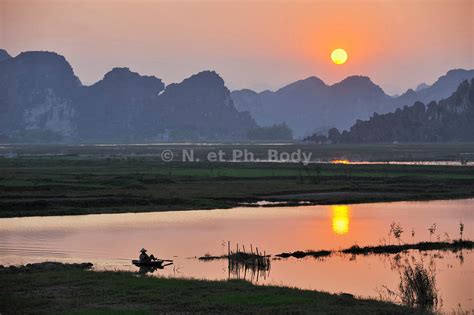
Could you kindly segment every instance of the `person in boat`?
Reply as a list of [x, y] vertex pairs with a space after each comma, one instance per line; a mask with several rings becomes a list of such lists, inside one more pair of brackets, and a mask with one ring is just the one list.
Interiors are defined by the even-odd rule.
[[152, 255], [148, 255], [146, 249], [142, 248], [140, 251], [141, 253], [139, 257], [140, 262], [148, 262], [155, 261], [156, 259], [152, 253]]

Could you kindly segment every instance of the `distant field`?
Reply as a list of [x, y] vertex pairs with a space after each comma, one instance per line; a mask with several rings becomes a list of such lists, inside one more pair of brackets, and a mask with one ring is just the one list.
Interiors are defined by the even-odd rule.
[[163, 150], [170, 150], [175, 154], [174, 159], [180, 161], [183, 149], [195, 151], [195, 157], [204, 160], [209, 152], [222, 150], [226, 153], [226, 157], [231, 157], [233, 150], [247, 150], [255, 154], [255, 158], [266, 159], [268, 150], [274, 150], [290, 152], [294, 152], [299, 149], [312, 155], [312, 160], [318, 160], [329, 161], [335, 159], [347, 159], [353, 161], [460, 161], [464, 158], [474, 162], [474, 143], [419, 144], [382, 144], [366, 145], [362, 144], [354, 145], [322, 145], [293, 143], [281, 144], [274, 143], [270, 144], [219, 144], [207, 143], [205, 144], [161, 144], [157, 145], [147, 144], [124, 144], [116, 145], [110, 144], [96, 145], [0, 145], [0, 155], [67, 155], [79, 157], [89, 156], [104, 157], [153, 155], [158, 157]]
[[212, 163], [206, 162], [192, 163], [174, 162], [164, 163], [159, 156], [104, 157], [71, 155], [67, 156], [22, 156], [14, 158], [0, 158], [0, 217], [150, 211], [226, 208], [260, 200], [283, 200], [292, 203], [302, 200], [308, 200], [314, 204], [354, 203], [404, 200], [424, 200], [474, 197], [474, 167], [465, 167], [401, 165], [366, 165], [312, 164], [305, 166], [301, 164], [265, 163]]

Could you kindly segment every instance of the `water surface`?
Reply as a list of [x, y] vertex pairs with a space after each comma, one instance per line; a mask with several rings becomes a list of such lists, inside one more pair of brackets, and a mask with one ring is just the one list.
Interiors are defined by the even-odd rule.
[[[327, 206], [310, 206], [255, 208], [240, 208], [220, 210], [185, 211], [46, 217], [12, 218], [0, 219], [0, 264], [8, 265], [51, 260], [70, 262], [93, 262], [97, 269], [137, 270], [129, 261], [138, 256], [138, 250], [143, 247], [162, 258], [174, 260], [174, 265], [157, 271], [153, 274], [177, 277], [190, 277], [211, 279], [244, 278], [260, 284], [284, 285], [335, 292], [346, 292], [361, 296], [377, 297], [382, 285], [396, 290], [399, 279], [399, 267], [408, 261], [417, 260], [436, 269], [437, 279], [445, 310], [456, 309], [459, 303], [464, 310], [473, 309], [474, 257], [471, 251], [453, 252], [410, 252], [399, 255], [370, 255], [366, 256], [336, 255], [322, 259], [309, 258], [273, 260], [270, 272], [230, 274], [225, 261], [202, 262], [195, 258], [206, 254], [219, 255], [227, 253], [227, 240], [236, 245], [257, 248], [271, 254], [300, 250], [341, 249], [355, 245], [375, 245], [396, 242], [388, 234], [390, 222], [399, 222], [404, 229], [402, 242], [425, 241], [430, 239], [429, 227], [434, 223], [438, 224], [436, 232], [430, 237], [434, 240], [459, 237], [459, 223], [461, 219], [465, 225], [464, 238], [473, 238], [473, 221], [474, 199], [450, 201], [404, 202]], [[415, 232], [415, 238], [411, 237], [412, 228]]]

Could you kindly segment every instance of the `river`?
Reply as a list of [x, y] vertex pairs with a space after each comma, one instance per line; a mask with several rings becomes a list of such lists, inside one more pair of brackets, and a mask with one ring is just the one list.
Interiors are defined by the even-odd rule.
[[[269, 272], [235, 274], [229, 271], [225, 259], [206, 262], [196, 259], [206, 254], [219, 255], [227, 253], [227, 242], [236, 245], [256, 248], [269, 254], [300, 250], [343, 249], [356, 244], [361, 246], [394, 243], [398, 242], [388, 235], [391, 222], [399, 223], [403, 229], [401, 242], [413, 242], [459, 238], [459, 222], [465, 223], [464, 238], [473, 239], [474, 198], [464, 200], [380, 203], [325, 206], [265, 207], [245, 207], [219, 210], [181, 211], [46, 217], [0, 218], [0, 264], [6, 265], [45, 261], [80, 262], [91, 261], [98, 270], [138, 270], [129, 262], [138, 256], [140, 248], [144, 247], [160, 258], [173, 259], [175, 264], [156, 271], [152, 275], [175, 277], [188, 277], [210, 279], [244, 278], [258, 284], [282, 285], [333, 292], [344, 292], [364, 297], [378, 297], [380, 292], [385, 292], [384, 286], [394, 290], [398, 288], [400, 267], [409, 262], [417, 261], [435, 270], [437, 283], [443, 303], [443, 310], [449, 311], [457, 309], [460, 304], [463, 310], [473, 310], [474, 257], [471, 250], [458, 252], [440, 251], [422, 252], [412, 251], [398, 255], [361, 255], [355, 256], [338, 254], [322, 259], [306, 258], [273, 259]], [[435, 222], [437, 231], [430, 235], [429, 229]]]

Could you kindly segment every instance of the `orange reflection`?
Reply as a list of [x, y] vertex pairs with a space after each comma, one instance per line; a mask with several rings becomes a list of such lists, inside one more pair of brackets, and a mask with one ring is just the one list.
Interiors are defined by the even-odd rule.
[[336, 160], [331, 160], [331, 164], [350, 164], [350, 161], [345, 159], [340, 159]]
[[349, 207], [347, 206], [331, 206], [332, 214], [332, 229], [336, 234], [343, 235], [348, 233], [349, 229]]

